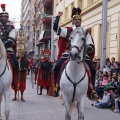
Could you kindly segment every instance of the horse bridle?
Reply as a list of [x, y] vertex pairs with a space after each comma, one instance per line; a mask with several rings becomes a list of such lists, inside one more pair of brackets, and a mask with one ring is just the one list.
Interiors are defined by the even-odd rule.
[[[76, 48], [78, 50], [78, 54], [81, 52], [85, 43], [85, 39], [86, 39], [85, 33], [82, 27], [81, 28], [82, 32], [83, 30], [84, 38], [82, 38], [84, 42], [83, 43], [81, 47], [79, 49], [79, 47], [75, 45], [71, 46], [71, 50], [72, 48]], [[80, 61], [81, 57], [79, 56], [78, 55], [79, 62], [78, 60], [78, 64], [84, 60]], [[78, 34], [78, 31], [77, 32]]]
[[[67, 78], [73, 85], [74, 89], [73, 93], [72, 102], [74, 101], [75, 94], [76, 90], [76, 86], [85, 78], [86, 74], [86, 69], [85, 67], [85, 72], [82, 78], [76, 83], [74, 83], [68, 75], [66, 70], [66, 66], [65, 68], [65, 74]], [[78, 55], [80, 53], [83, 48], [83, 47], [85, 43], [85, 39], [84, 37], [84, 41], [81, 47], [79, 49], [79, 47], [75, 45], [71, 46], [71, 50], [73, 48], [76, 48], [78, 51]], [[85, 37], [85, 35], [84, 30], [81, 28], [84, 34]], [[81, 61], [79, 61], [78, 64], [81, 62], [83, 62], [83, 60]], [[81, 56], [77, 56], [79, 57]], [[79, 58], [79, 59], [80, 59], [81, 58]]]

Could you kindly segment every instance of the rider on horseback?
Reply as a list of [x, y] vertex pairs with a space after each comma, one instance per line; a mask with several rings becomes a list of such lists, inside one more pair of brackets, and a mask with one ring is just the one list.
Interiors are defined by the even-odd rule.
[[0, 13], [0, 38], [4, 44], [5, 47], [8, 55], [12, 60], [12, 62], [13, 62], [15, 66], [15, 70], [17, 73], [18, 75], [18, 72], [17, 72], [19, 68], [18, 60], [17, 59], [14, 53], [16, 51], [14, 50], [16, 46], [15, 45], [15, 40], [16, 34], [15, 29], [13, 25], [12, 26], [9, 20], [8, 21], [9, 17], [9, 13], [5, 11], [5, 4], [1, 4], [1, 7], [3, 12]]
[[[81, 14], [81, 9], [79, 7], [77, 8], [74, 7], [72, 11], [72, 15], [71, 16], [72, 18], [72, 22], [73, 26], [71, 27], [60, 27], [58, 26], [59, 22], [60, 16], [63, 15], [63, 12], [58, 12], [58, 13], [55, 20], [53, 28], [55, 32], [56, 32], [59, 37], [58, 43], [59, 51], [58, 56], [58, 60], [55, 66], [54, 71], [54, 78], [55, 86], [56, 88], [56, 83], [57, 81], [59, 85], [58, 76], [58, 75], [60, 68], [66, 59], [68, 59], [69, 55], [69, 53], [70, 47], [67, 39], [68, 39], [72, 31], [76, 29], [77, 27], [81, 27], [81, 17], [80, 12]], [[85, 57], [85, 61], [89, 67], [89, 68], [91, 72], [91, 76], [92, 84], [93, 85], [89, 84], [90, 89], [94, 90], [93, 89], [93, 88], [95, 81], [95, 73], [96, 73], [94, 68], [92, 64], [92, 60], [94, 56], [95, 51], [95, 47], [91, 36], [88, 31], [84, 34], [86, 35], [86, 39], [88, 39], [85, 41], [88, 41], [87, 46], [87, 55]], [[59, 86], [56, 92], [55, 90], [54, 97], [56, 97], [58, 96], [59, 88]], [[68, 52], [64, 52], [67, 51], [68, 51]], [[83, 29], [84, 31], [84, 28]]]

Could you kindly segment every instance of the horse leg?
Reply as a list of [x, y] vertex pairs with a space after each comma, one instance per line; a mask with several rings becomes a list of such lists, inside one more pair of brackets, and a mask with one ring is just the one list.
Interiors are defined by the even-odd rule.
[[86, 96], [84, 95], [83, 97], [82, 95], [79, 101], [77, 101], [78, 116], [78, 120], [84, 120], [84, 108], [85, 100]]
[[4, 113], [6, 118], [6, 120], [9, 120], [9, 116], [10, 110], [9, 106], [10, 100], [10, 89], [7, 89], [4, 94], [5, 102], [5, 109]]
[[2, 94], [0, 92], [0, 120], [2, 120], [1, 115], [1, 106], [2, 98]]
[[63, 98], [66, 111], [65, 120], [71, 120], [70, 109], [70, 105], [67, 99], [67, 97], [65, 97]]

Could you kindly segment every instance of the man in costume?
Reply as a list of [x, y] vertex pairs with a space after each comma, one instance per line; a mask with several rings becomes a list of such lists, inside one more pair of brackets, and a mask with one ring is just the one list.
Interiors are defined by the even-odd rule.
[[[4, 44], [5, 47], [7, 52], [7, 56], [8, 56], [11, 62], [15, 67], [14, 71], [17, 71], [13, 73], [16, 77], [12, 77], [15, 79], [13, 81], [17, 79], [18, 75], [19, 68], [18, 63], [18, 61], [15, 55], [16, 49], [16, 42], [15, 37], [16, 39], [16, 34], [15, 29], [13, 25], [12, 26], [9, 20], [8, 22], [9, 16], [8, 12], [5, 11], [5, 4], [1, 4], [1, 7], [3, 12], [0, 13], [0, 38]], [[15, 87], [15, 84], [12, 86]]]
[[[72, 22], [73, 26], [71, 27], [60, 27], [58, 26], [60, 17], [61, 16], [63, 15], [63, 12], [58, 12], [58, 13], [54, 22], [54, 24], [53, 28], [55, 32], [56, 32], [59, 37], [58, 44], [59, 51], [58, 56], [58, 60], [55, 66], [54, 71], [54, 78], [55, 86], [56, 88], [56, 83], [57, 81], [59, 85], [58, 75], [61, 65], [63, 64], [66, 59], [68, 59], [69, 55], [70, 47], [68, 39], [72, 31], [76, 29], [77, 27], [81, 27], [81, 9], [79, 8], [75, 8], [75, 6], [72, 10], [72, 16], [71, 14]], [[87, 53], [85, 57], [85, 61], [89, 67], [91, 72], [92, 78], [91, 76], [92, 83], [93, 84], [89, 83], [89, 86], [93, 93], [93, 90], [94, 92], [93, 88], [95, 81], [95, 70], [92, 64], [92, 60], [94, 56], [95, 50], [94, 42], [93, 41], [91, 36], [87, 30], [85, 34], [86, 35], [86, 39], [85, 42], [86, 40], [87, 49]], [[56, 92], [55, 90], [54, 97], [58, 97], [59, 87]], [[83, 30], [85, 31], [84, 27]]]
[[38, 60], [40, 60], [39, 57], [37, 57], [35, 62], [33, 64], [34, 73], [34, 77], [35, 83], [33, 84], [36, 84], [38, 72], [38, 66], [40, 61]]
[[51, 74], [50, 74], [52, 67], [52, 63], [49, 59], [50, 53], [50, 51], [46, 50], [45, 51], [44, 50], [42, 54], [44, 58], [41, 62], [39, 73], [38, 79], [38, 83], [40, 87], [40, 94], [38, 95], [42, 95], [42, 93], [43, 87], [47, 89], [47, 96], [49, 94], [49, 90], [50, 84]]
[[24, 91], [26, 88], [26, 79], [28, 66], [28, 62], [27, 58], [25, 54], [22, 55], [24, 56], [20, 59], [19, 57], [19, 62], [20, 66], [19, 71], [19, 78], [20, 76], [18, 83], [18, 88], [16, 89], [14, 89], [15, 95], [12, 101], [18, 100], [17, 99], [17, 90], [19, 92], [20, 90], [21, 94], [21, 101], [25, 102], [23, 101], [25, 101], [23, 95]]

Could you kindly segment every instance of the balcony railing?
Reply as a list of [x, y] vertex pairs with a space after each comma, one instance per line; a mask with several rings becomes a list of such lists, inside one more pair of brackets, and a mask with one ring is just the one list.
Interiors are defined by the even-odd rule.
[[53, 3], [53, 0], [41, 0], [40, 8], [41, 10], [44, 6], [49, 5]]
[[51, 22], [51, 18], [45, 17], [39, 22], [39, 26], [40, 25], [44, 23], [48, 23]]

